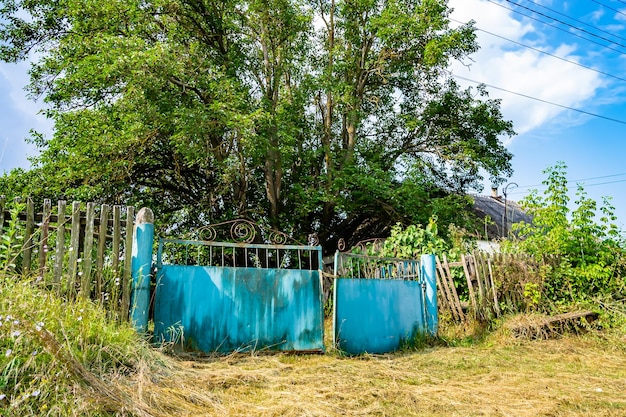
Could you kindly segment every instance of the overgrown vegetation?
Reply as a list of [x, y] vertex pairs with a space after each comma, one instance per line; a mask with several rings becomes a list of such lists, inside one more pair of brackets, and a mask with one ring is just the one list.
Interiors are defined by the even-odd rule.
[[158, 357], [127, 323], [120, 323], [110, 320], [104, 310], [88, 301], [68, 302], [40, 287], [33, 281], [21, 278], [18, 274], [4, 272], [0, 274], [0, 397], [0, 414], [4, 416], [51, 416], [96, 415], [118, 412], [127, 409], [141, 412], [142, 404], [133, 405], [127, 388], [114, 382], [121, 377], [128, 377], [141, 372], [143, 368], [151, 368], [155, 371], [164, 364]]
[[[103, 416], [242, 415], [362, 415], [364, 409], [367, 414], [448, 416], [494, 415], [534, 415], [541, 414], [619, 416], [626, 408], [622, 394], [625, 389], [623, 328], [599, 333], [591, 328], [588, 336], [578, 338], [566, 337], [558, 341], [531, 342], [512, 339], [507, 332], [506, 319], [498, 323], [499, 331], [489, 333], [484, 325], [475, 322], [456, 325], [444, 324], [437, 341], [417, 339], [396, 354], [347, 358], [332, 349], [325, 355], [251, 354], [203, 359], [195, 357], [193, 362], [167, 357], [151, 347], [126, 324], [113, 321], [100, 306], [88, 301], [69, 301], [51, 293], [36, 279], [24, 278], [13, 267], [22, 240], [15, 211], [0, 249], [0, 258], [5, 269], [0, 274], [0, 416]], [[434, 218], [426, 227], [395, 228], [386, 247], [389, 255], [413, 257], [417, 253], [461, 247], [439, 238]], [[612, 311], [615, 318], [625, 318], [623, 306]], [[533, 401], [532, 411], [528, 411], [527, 401]], [[517, 371], [510, 372], [514, 362]], [[596, 367], [598, 359], [604, 367]]]
[[626, 297], [626, 242], [617, 225], [614, 210], [606, 197], [599, 209], [599, 216], [597, 202], [587, 196], [583, 186], [578, 186], [573, 210], [570, 206], [566, 175], [566, 167], [562, 162], [544, 171], [548, 177], [543, 183], [546, 187], [542, 197], [536, 190], [519, 203], [533, 218], [532, 223], [520, 223], [513, 226], [513, 233], [507, 241], [503, 242], [505, 251], [527, 253], [543, 265], [541, 272], [541, 282], [537, 285], [527, 289], [536, 304], [544, 311], [557, 310], [566, 305], [585, 303], [592, 303], [598, 299], [623, 301]]

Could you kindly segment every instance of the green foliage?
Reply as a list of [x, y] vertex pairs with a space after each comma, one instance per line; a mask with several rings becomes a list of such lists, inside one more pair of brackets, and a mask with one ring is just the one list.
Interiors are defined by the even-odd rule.
[[10, 216], [6, 230], [3, 230], [3, 225], [0, 225], [0, 271], [9, 272], [14, 272], [17, 266], [17, 262], [23, 246], [23, 236], [20, 235], [21, 229], [19, 226], [19, 214], [24, 210], [26, 206], [24, 203], [15, 202], [10, 205], [9, 216]]
[[404, 228], [400, 225], [396, 225], [392, 228], [390, 236], [385, 240], [383, 245], [379, 252], [379, 256], [406, 259], [418, 259], [423, 254], [442, 254], [448, 250], [449, 246], [438, 234], [436, 219], [431, 218], [429, 222], [425, 228], [420, 225], [411, 225]]
[[[513, 226], [513, 231], [518, 238], [508, 244], [508, 250], [525, 252], [546, 263], [542, 295], [547, 303], [564, 303], [581, 302], [598, 296], [613, 295], [618, 297], [626, 293], [625, 279], [626, 265], [624, 261], [624, 241], [617, 226], [613, 223], [616, 219], [608, 199], [604, 199], [600, 218], [597, 217], [597, 203], [588, 197], [583, 187], [579, 184], [576, 194], [575, 208], [570, 210], [566, 174], [566, 166], [560, 162], [554, 167], [548, 168], [545, 172], [549, 177], [543, 182], [547, 188], [542, 197], [535, 190], [521, 202], [522, 207], [533, 217], [532, 223], [521, 223]], [[536, 288], [524, 289], [535, 305], [539, 302]]]
[[30, 172], [15, 171], [0, 179], [0, 191], [49, 198], [151, 206], [160, 222], [183, 226], [246, 217], [304, 235], [316, 231], [322, 239], [353, 234], [363, 219], [378, 218], [392, 223], [425, 223], [435, 214], [442, 225], [458, 221], [459, 194], [481, 182], [483, 170], [497, 182], [511, 173], [510, 154], [498, 138], [513, 134], [512, 125], [501, 116], [499, 100], [490, 100], [483, 88], [463, 90], [452, 80], [440, 76], [451, 60], [463, 60], [478, 49], [472, 23], [450, 28], [449, 11], [445, 0], [343, 1], [257, 0], [158, 0], [148, 3], [134, 0], [49, 2], [42, 0], [1, 0], [0, 17], [7, 23], [0, 28], [0, 59], [14, 63], [36, 52], [29, 92], [45, 99], [56, 130], [50, 139], [35, 134], [32, 139], [41, 151]]
[[91, 379], [111, 380], [122, 374], [133, 373], [151, 354], [149, 346], [140, 338], [129, 324], [120, 324], [109, 319], [105, 311], [88, 301], [68, 302], [21, 277], [4, 271], [0, 275], [0, 386], [0, 414], [4, 416], [28, 416], [93, 415], [106, 415], [106, 400], [101, 399], [108, 394], [90, 383]]

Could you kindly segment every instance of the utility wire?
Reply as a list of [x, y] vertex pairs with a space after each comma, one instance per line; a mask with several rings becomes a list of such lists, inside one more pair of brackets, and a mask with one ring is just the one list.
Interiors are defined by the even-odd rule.
[[[555, 17], [543, 13], [531, 8], [515, 2], [511, 0], [506, 0], [507, 2], [529, 11], [530, 11], [539, 15], [550, 19], [557, 22], [574, 29], [590, 35], [598, 38], [613, 44], [626, 48], [626, 45], [616, 42], [604, 37], [571, 24], [555, 18]], [[596, 0], [591, 0], [599, 4]]]
[[[598, 70], [592, 67], [587, 66], [578, 62], [570, 60], [542, 50], [522, 43], [516, 41], [476, 27], [476, 29], [480, 31], [501, 39], [508, 41], [515, 44], [532, 50], [552, 57], [578, 66], [618, 80], [626, 82], [626, 78], [624, 78]], [[450, 19], [450, 20], [463, 25], [463, 22], [454, 19]]]
[[526, 0], [536, 6], [537, 6], [550, 11], [553, 13], [563, 16], [571, 20], [593, 29], [599, 32], [607, 34], [615, 38], [620, 39], [626, 41], [626, 39], [612, 33], [604, 30], [580, 20], [570, 16], [557, 10], [551, 8], [538, 3], [532, 0]]
[[449, 72], [450, 75], [456, 78], [464, 80], [470, 82], [484, 85], [491, 88], [509, 93], [530, 99], [548, 104], [584, 114], [614, 122], [626, 125], [626, 121], [624, 120], [616, 119], [608, 117], [567, 106], [552, 102], [546, 100], [531, 96], [488, 84], [474, 80], [461, 76]]
[[528, 18], [539, 22], [547, 26], [549, 26], [568, 34], [569, 35], [574, 36], [587, 41], [603, 47], [604, 48], [612, 50], [621, 54], [625, 54], [624, 50], [617, 49], [612, 47], [582, 36], [562, 28], [554, 24], [549, 23], [535, 17], [525, 14], [524, 13], [496, 2], [493, 0], [486, 0], [489, 2], [508, 10], [521, 15]]
[[596, 0], [592, 0], [593, 2], [598, 4], [606, 8], [614, 11], [618, 13], [619, 14], [626, 16], [626, 14], [621, 11], [610, 6], [602, 3]]
[[[610, 178], [622, 176], [626, 175], [626, 173], [621, 173], [619, 174], [614, 174], [602, 176], [586, 178], [571, 180], [567, 181], [567, 183], [577, 183], [583, 181], [589, 181], [593, 180]], [[516, 188], [526, 188], [539, 187], [545, 185], [543, 184], [536, 184], [532, 185], [525, 185], [519, 186]], [[626, 182], [626, 180], [619, 180], [617, 181], [613, 181], [616, 182]], [[605, 183], [600, 183], [603, 184]]]
[[[618, 183], [622, 183], [626, 182], [626, 180], [618, 180], [614, 181], [609, 181], [600, 183], [588, 184], [581, 184], [583, 185], [585, 189], [591, 187], [597, 186], [614, 184]], [[508, 193], [510, 194], [528, 194], [529, 190], [525, 191], [517, 190], [516, 188], [516, 191], [512, 191]], [[542, 188], [544, 189], [537, 189], [537, 191], [543, 192], [547, 190], [547, 188]], [[568, 191], [572, 191], [574, 187], [567, 187]], [[543, 183], [541, 186], [545, 186]]]

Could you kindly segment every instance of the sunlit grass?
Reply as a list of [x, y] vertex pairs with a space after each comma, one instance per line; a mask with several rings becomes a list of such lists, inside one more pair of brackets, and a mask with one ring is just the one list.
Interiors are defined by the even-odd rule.
[[326, 325], [327, 354], [300, 355], [259, 352], [221, 356], [166, 355], [139, 337], [129, 325], [111, 321], [99, 305], [86, 301], [68, 302], [28, 281], [5, 273], [0, 282], [0, 416], [12, 416], [362, 416], [623, 416], [626, 411], [626, 338], [622, 329], [601, 330], [591, 329], [579, 335], [560, 335], [559, 339], [531, 341], [512, 337], [506, 324], [519, 318], [504, 319], [495, 329], [476, 324], [454, 325], [442, 323], [440, 337], [393, 354], [349, 357], [332, 348], [331, 327]]

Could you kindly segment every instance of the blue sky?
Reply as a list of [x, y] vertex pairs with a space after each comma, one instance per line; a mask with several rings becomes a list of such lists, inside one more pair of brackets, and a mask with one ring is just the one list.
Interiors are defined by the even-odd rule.
[[[620, 227], [626, 225], [626, 109], [626, 1], [605, 0], [548, 1], [544, 0], [450, 0], [450, 5], [455, 9], [452, 18], [459, 21], [475, 20], [481, 49], [469, 62], [454, 65], [451, 70], [463, 85], [476, 85], [464, 79], [482, 82], [489, 85], [490, 96], [501, 98], [504, 117], [513, 120], [518, 135], [505, 143], [514, 156], [513, 165], [515, 172], [509, 180], [520, 187], [509, 186], [509, 198], [519, 200], [532, 188], [543, 190], [544, 170], [562, 160], [567, 165], [573, 201], [577, 183], [583, 184], [589, 196], [600, 203], [603, 196], [612, 197]], [[523, 96], [530, 96], [544, 101], [533, 100]]]
[[[519, 200], [532, 188], [543, 189], [544, 169], [562, 160], [568, 167], [568, 178], [573, 191], [577, 182], [583, 183], [589, 196], [600, 202], [602, 196], [612, 196], [619, 224], [624, 228], [626, 224], [626, 156], [626, 1], [608, 0], [549, 1], [543, 0], [450, 0], [448, 4], [455, 9], [452, 18], [459, 21], [475, 20], [481, 50], [466, 62], [454, 64], [450, 69], [462, 85], [475, 86], [477, 81], [485, 83], [492, 97], [501, 98], [504, 117], [513, 120], [518, 135], [506, 141], [507, 148], [514, 154], [513, 165], [515, 172], [508, 181], [518, 185], [509, 187], [509, 198]], [[0, 172], [17, 167], [28, 167], [27, 155], [34, 155], [35, 149], [23, 141], [31, 128], [50, 136], [52, 129], [51, 123], [38, 114], [43, 103], [26, 99], [23, 88], [28, 82], [28, 64], [0, 64]], [[489, 194], [489, 184], [485, 183], [484, 193]], [[523, 96], [536, 97], [538, 101]]]

